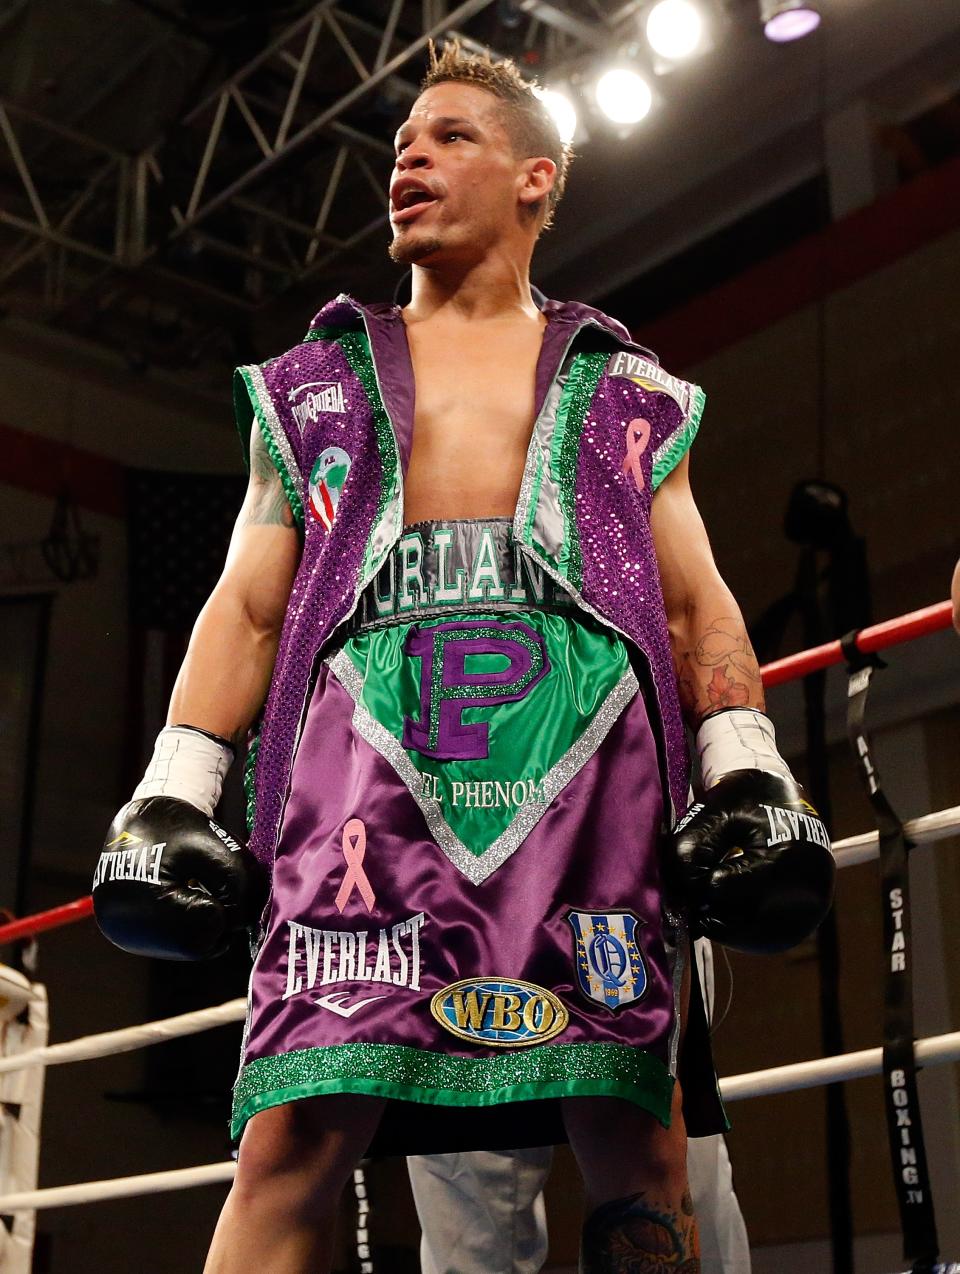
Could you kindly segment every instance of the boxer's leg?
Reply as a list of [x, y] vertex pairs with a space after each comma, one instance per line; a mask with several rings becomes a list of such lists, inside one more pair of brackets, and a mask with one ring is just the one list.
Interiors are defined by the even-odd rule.
[[241, 1141], [236, 1178], [219, 1219], [203, 1274], [249, 1274], [252, 1269], [274, 1274], [325, 1274], [330, 1268], [336, 1216], [343, 1187], [371, 1141], [382, 1114], [383, 1100], [347, 1094], [297, 1100], [260, 1111], [249, 1120]]
[[509, 1151], [484, 1151], [408, 1158], [408, 1166], [413, 1194], [422, 1230], [421, 1257], [422, 1274], [538, 1274], [547, 1255], [546, 1219], [542, 1190], [551, 1166], [552, 1147]]
[[585, 1183], [586, 1213], [581, 1250], [581, 1274], [660, 1274], [666, 1267], [681, 1274], [700, 1274], [699, 1246], [686, 1169], [686, 1134], [682, 1115], [680, 1089], [676, 1084], [669, 1130], [635, 1104], [615, 1098], [575, 1098], [563, 1100], [565, 1125]]
[[[581, 1274], [660, 1274], [665, 1267], [686, 1274], [700, 1274], [698, 1234], [687, 1174], [687, 1140], [680, 1083], [674, 1082], [669, 1129], [640, 1106], [618, 1098], [567, 1098], [562, 1103], [565, 1127], [584, 1182], [586, 1218], [583, 1229], [580, 1264]], [[690, 994], [690, 963], [686, 964], [680, 998], [681, 1029], [679, 1045], [683, 1049]]]

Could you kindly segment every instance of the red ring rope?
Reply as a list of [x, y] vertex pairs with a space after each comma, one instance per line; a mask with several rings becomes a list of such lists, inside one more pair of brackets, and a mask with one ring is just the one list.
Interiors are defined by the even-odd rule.
[[[948, 600], [863, 629], [857, 635], [856, 647], [863, 653], [871, 653], [921, 636], [948, 628], [952, 622], [952, 603]], [[840, 640], [836, 640], [817, 647], [788, 656], [766, 665], [760, 670], [764, 686], [768, 688], [803, 676], [841, 662], [843, 658]]]
[[[864, 653], [874, 652], [950, 627], [952, 620], [952, 603], [947, 600], [861, 630], [857, 637], [857, 647]], [[844, 658], [839, 640], [773, 661], [760, 669], [763, 682], [767, 689], [841, 662]], [[88, 896], [59, 907], [0, 926], [0, 944], [9, 943], [86, 918], [93, 913], [92, 897]]]
[[10, 943], [50, 929], [57, 928], [86, 918], [93, 913], [93, 896], [87, 896], [56, 908], [12, 921], [0, 927], [0, 943]]

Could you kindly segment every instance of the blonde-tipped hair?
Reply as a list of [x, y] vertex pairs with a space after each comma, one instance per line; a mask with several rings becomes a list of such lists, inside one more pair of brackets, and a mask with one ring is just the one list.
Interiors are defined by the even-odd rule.
[[[514, 62], [508, 59], [496, 61], [486, 52], [479, 54], [464, 52], [458, 40], [446, 42], [439, 54], [432, 40], [429, 47], [429, 67], [420, 87], [421, 92], [441, 83], [463, 83], [484, 89], [499, 100], [501, 119], [515, 155], [522, 159], [544, 156], [552, 160], [557, 170], [554, 184], [547, 198], [542, 229], [549, 228], [553, 221], [555, 210], [564, 192], [568, 170], [573, 158], [572, 148], [561, 140], [555, 121], [534, 91], [534, 84], [525, 79]], [[533, 210], [539, 211], [539, 203]]]

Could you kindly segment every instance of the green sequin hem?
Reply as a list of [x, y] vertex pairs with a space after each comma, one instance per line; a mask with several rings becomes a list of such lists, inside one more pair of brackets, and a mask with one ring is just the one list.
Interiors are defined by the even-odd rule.
[[[255, 415], [262, 437], [272, 461], [280, 477], [283, 489], [298, 527], [304, 529], [304, 512], [301, 494], [289, 471], [274, 437], [253, 382], [245, 368], [238, 368], [235, 373], [234, 388], [235, 418], [246, 448], [247, 442], [244, 433]], [[240, 392], [240, 383], [246, 387], [247, 397], [245, 401]]]
[[446, 1107], [482, 1107], [552, 1098], [579, 1096], [608, 1096], [628, 1100], [649, 1112], [665, 1127], [669, 1126], [674, 1081], [661, 1061], [639, 1049], [613, 1044], [545, 1045], [486, 1058], [469, 1058], [438, 1054], [400, 1045], [359, 1043], [301, 1050], [259, 1059], [243, 1067], [234, 1092], [231, 1137], [238, 1139], [248, 1119], [258, 1111], [304, 1097], [342, 1093], [360, 1094]]
[[561, 573], [574, 587], [579, 588], [582, 582], [582, 561], [575, 519], [576, 476], [582, 431], [599, 381], [604, 372], [608, 357], [607, 352], [576, 355], [558, 406], [551, 452], [551, 473], [557, 485], [564, 524], [564, 541], [556, 565]]
[[341, 327], [322, 326], [309, 329], [304, 338], [303, 343], [319, 340], [336, 340], [345, 330]]
[[259, 727], [250, 742], [244, 764], [243, 775], [243, 785], [245, 797], [246, 821], [248, 836], [252, 831], [255, 821], [256, 807], [256, 791], [255, 787], [257, 758], [260, 744], [261, 732]]
[[388, 505], [397, 495], [400, 479], [400, 462], [394, 429], [382, 400], [368, 339], [364, 332], [344, 332], [338, 336], [337, 341], [352, 370], [359, 380], [372, 412], [374, 430], [381, 464], [381, 480], [377, 506], [364, 554], [362, 577], [364, 581], [371, 577], [383, 562], [375, 561], [373, 547], [376, 534]]
[[655, 455], [652, 473], [652, 486], [655, 491], [662, 482], [677, 465], [689, 449], [698, 431], [705, 404], [706, 395], [700, 386], [693, 385], [689, 410], [686, 419], [673, 436]]

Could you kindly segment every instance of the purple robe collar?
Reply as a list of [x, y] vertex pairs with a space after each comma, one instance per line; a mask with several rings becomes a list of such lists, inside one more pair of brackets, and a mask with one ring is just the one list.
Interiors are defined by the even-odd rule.
[[[384, 404], [394, 426], [404, 475], [408, 467], [412, 445], [414, 402], [414, 376], [401, 306], [385, 302], [362, 303], [342, 293], [322, 307], [310, 323], [309, 331], [349, 328], [361, 323], [369, 336], [372, 353], [378, 372]], [[634, 343], [627, 329], [621, 322], [585, 303], [549, 299], [536, 292], [539, 308], [548, 319], [536, 368], [535, 391], [535, 411], [539, 415], [569, 342], [580, 328], [590, 325], [607, 330], [619, 346], [626, 346], [651, 362], [659, 361], [653, 352]]]

